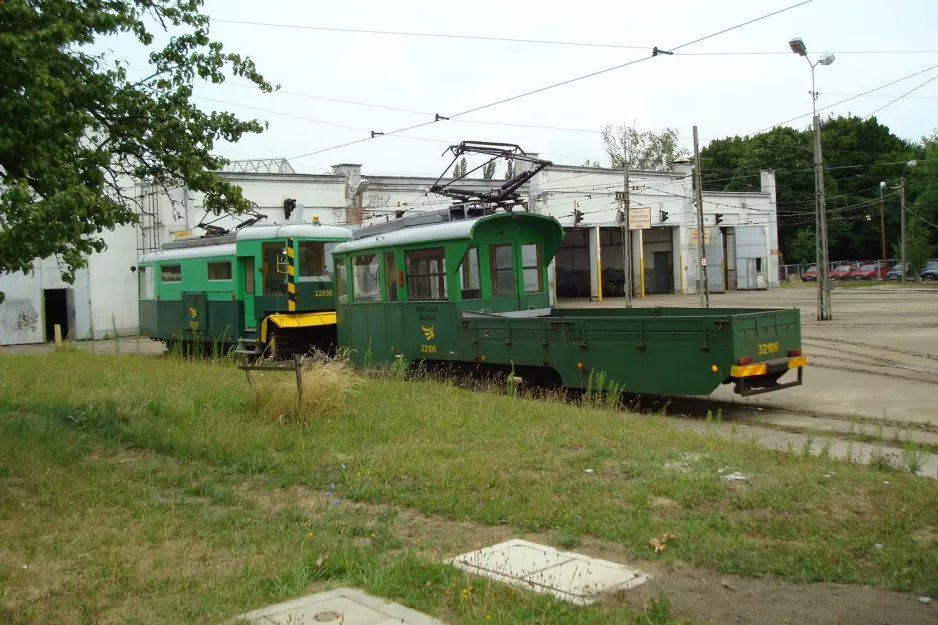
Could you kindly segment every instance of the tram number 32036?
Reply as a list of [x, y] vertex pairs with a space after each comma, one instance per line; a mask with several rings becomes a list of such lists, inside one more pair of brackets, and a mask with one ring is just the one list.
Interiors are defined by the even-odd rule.
[[331, 290], [314, 290], [314, 296], [317, 297], [329, 297], [333, 296], [333, 290], [329, 289]]
[[764, 355], [773, 354], [779, 352], [780, 347], [778, 342], [774, 342], [772, 343], [758, 344], [758, 355]]
[[437, 353], [437, 346], [430, 344], [421, 344], [421, 353]]

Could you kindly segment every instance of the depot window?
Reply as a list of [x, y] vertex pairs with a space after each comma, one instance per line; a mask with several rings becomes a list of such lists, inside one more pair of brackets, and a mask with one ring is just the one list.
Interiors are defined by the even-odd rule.
[[182, 276], [181, 265], [177, 264], [171, 265], [161, 265], [161, 280], [163, 283], [180, 282]]
[[491, 245], [491, 258], [493, 291], [495, 295], [511, 295], [515, 294], [514, 274], [514, 261], [513, 248], [512, 244]]
[[345, 259], [341, 258], [335, 260], [335, 287], [338, 303], [348, 303], [347, 282], [346, 284], [347, 276], [345, 266]]
[[466, 300], [481, 299], [479, 260], [479, 252], [477, 247], [472, 247], [468, 251], [460, 267], [461, 300]]
[[540, 293], [543, 289], [540, 252], [539, 244], [535, 243], [521, 245], [522, 270], [524, 289], [524, 293]]
[[445, 268], [445, 257], [443, 247], [405, 252], [405, 261], [407, 276], [408, 299], [412, 301], [423, 300], [447, 300]]
[[376, 302], [380, 301], [380, 291], [378, 273], [378, 254], [356, 256], [353, 261], [353, 278], [354, 302]]
[[208, 280], [231, 280], [232, 276], [232, 269], [230, 261], [213, 261], [208, 263]]

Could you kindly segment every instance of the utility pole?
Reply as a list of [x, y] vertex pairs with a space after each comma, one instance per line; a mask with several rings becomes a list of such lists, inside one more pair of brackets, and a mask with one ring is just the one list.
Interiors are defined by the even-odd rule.
[[[818, 280], [818, 308], [817, 319], [820, 321], [832, 319], [832, 315], [830, 299], [830, 268], [828, 260], [828, 242], [826, 222], [826, 199], [825, 195], [820, 135], [820, 120], [816, 113], [813, 119], [814, 137], [816, 196], [816, 249]], [[814, 99], [818, 96], [814, 91], [814, 73], [812, 67], [812, 94]]]
[[623, 199], [624, 225], [622, 236], [623, 255], [624, 263], [624, 285], [625, 307], [632, 308], [632, 299], [631, 280], [632, 276], [631, 265], [631, 235], [629, 227], [629, 212], [630, 208], [629, 189], [629, 163], [627, 159], [628, 155], [626, 153], [626, 161], [624, 167], [624, 195]]
[[701, 169], [698, 145], [698, 135], [697, 126], [693, 126], [693, 131], [694, 153], [695, 157], [694, 168], [694, 175], [696, 190], [696, 202], [698, 226], [698, 245], [699, 257], [698, 274], [700, 278], [699, 283], [701, 287], [700, 293], [701, 297], [701, 307], [705, 308], [709, 308], [709, 298], [707, 272], [707, 261], [704, 237], [702, 195], [702, 182]]
[[832, 317], [830, 299], [830, 282], [828, 256], [828, 242], [826, 226], [826, 202], [824, 190], [820, 133], [820, 120], [817, 114], [816, 103], [818, 96], [815, 86], [815, 69], [817, 65], [829, 66], [836, 59], [832, 53], [821, 56], [815, 64], [808, 58], [805, 43], [799, 38], [794, 38], [789, 43], [792, 51], [805, 58], [811, 69], [811, 89], [813, 117], [815, 178], [816, 254], [818, 293], [817, 320], [830, 320]]
[[900, 202], [901, 224], [901, 257], [900, 261], [901, 265], [901, 279], [902, 283], [906, 283], [906, 233], [905, 210], [905, 177], [900, 178]]
[[885, 182], [880, 182], [880, 201], [881, 223], [882, 252], [883, 266], [887, 265], [887, 254], [886, 231], [883, 191], [886, 185]]

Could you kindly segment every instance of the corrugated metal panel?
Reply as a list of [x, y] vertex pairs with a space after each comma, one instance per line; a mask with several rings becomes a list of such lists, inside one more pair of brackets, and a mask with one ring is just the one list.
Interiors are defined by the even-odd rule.
[[755, 263], [748, 260], [761, 258], [763, 277], [766, 270], [766, 231], [764, 226], [752, 226], [748, 227], [735, 227], [737, 264], [737, 288], [741, 290], [759, 288], [764, 285], [759, 285], [755, 270]]
[[706, 245], [707, 267], [707, 276], [709, 292], [725, 292], [725, 287], [723, 277], [723, 239], [722, 232], [714, 228], [710, 233], [710, 240]]

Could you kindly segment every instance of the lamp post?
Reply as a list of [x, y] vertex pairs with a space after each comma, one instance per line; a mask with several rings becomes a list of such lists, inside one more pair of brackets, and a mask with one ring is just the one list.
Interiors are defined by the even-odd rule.
[[815, 68], [818, 64], [826, 66], [832, 64], [835, 58], [833, 54], [824, 55], [816, 63], [812, 63], [808, 57], [806, 48], [801, 38], [794, 38], [789, 43], [791, 50], [795, 53], [805, 57], [811, 68], [812, 86], [810, 93], [812, 97], [814, 148], [816, 224], [816, 256], [818, 276], [818, 310], [817, 317], [819, 321], [830, 320], [832, 316], [830, 301], [830, 284], [828, 254], [828, 244], [826, 224], [826, 202], [824, 188], [820, 134], [820, 122], [816, 112], [816, 102], [818, 95], [815, 89]]

